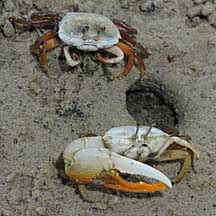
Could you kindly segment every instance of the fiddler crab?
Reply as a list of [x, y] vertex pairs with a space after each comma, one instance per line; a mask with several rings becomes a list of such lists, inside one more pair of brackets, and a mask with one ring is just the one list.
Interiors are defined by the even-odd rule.
[[[172, 183], [179, 182], [186, 174], [192, 165], [194, 157], [199, 158], [199, 152], [186, 140], [178, 136], [171, 136], [157, 128], [144, 126], [123, 126], [119, 127], [115, 127], [107, 131], [104, 136], [99, 136], [83, 137], [74, 141], [67, 146], [63, 154], [65, 166], [65, 172], [69, 179], [73, 180], [77, 183], [81, 193], [85, 199], [88, 199], [88, 194], [85, 189], [85, 185], [91, 183], [115, 190], [130, 192], [154, 192], [163, 190], [172, 187]], [[175, 179], [171, 180], [162, 173], [154, 168], [144, 163], [142, 163], [148, 160], [153, 160], [158, 162], [163, 161], [169, 161], [182, 160], [182, 166], [178, 175]], [[126, 173], [132, 175], [138, 175], [147, 177], [158, 181], [154, 183], [148, 183], [143, 181], [139, 182], [129, 182], [120, 175]]]
[[[145, 65], [142, 59], [143, 57], [147, 58], [151, 53], [149, 49], [145, 48], [139, 43], [135, 41], [132, 37], [137, 34], [137, 30], [122, 21], [118, 20], [111, 21], [110, 19], [102, 15], [91, 13], [71, 12], [62, 17], [58, 14], [52, 13], [37, 13], [31, 15], [30, 19], [20, 19], [13, 16], [9, 17], [9, 21], [17, 28], [31, 30], [29, 29], [46, 28], [52, 29], [40, 37], [36, 42], [34, 46], [33, 53], [39, 56], [44, 74], [48, 74], [47, 52], [61, 45], [64, 55], [68, 64], [72, 67], [77, 66], [81, 61], [81, 57], [75, 52], [78, 50], [89, 52], [99, 52], [96, 56], [96, 61], [113, 64], [123, 60], [125, 55], [128, 56], [128, 61], [123, 71], [117, 74], [116, 79], [126, 75], [130, 72], [135, 61], [135, 59], [139, 67], [141, 79], [146, 77], [145, 70]], [[108, 55], [114, 55], [110, 58], [107, 58], [102, 55], [102, 52], [110, 54]]]

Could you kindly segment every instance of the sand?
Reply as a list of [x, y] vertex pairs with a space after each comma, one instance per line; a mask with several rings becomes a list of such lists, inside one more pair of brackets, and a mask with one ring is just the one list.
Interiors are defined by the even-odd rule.
[[[158, 215], [179, 216], [216, 215], [216, 171], [215, 167], [216, 157], [215, 153], [216, 119], [216, 4], [206, 0], [165, 0], [132, 0], [109, 0], [90, 1], [54, 0], [2, 0], [0, 4], [0, 150], [0, 216], [26, 215], [30, 216], [60, 215], [64, 216], [121, 215], [127, 216]], [[181, 134], [191, 135], [192, 141], [200, 152], [201, 158], [195, 161], [194, 167], [182, 181], [171, 189], [159, 193], [149, 194], [120, 193], [115, 191], [106, 190], [93, 186], [88, 187], [89, 193], [100, 202], [90, 203], [84, 201], [73, 183], [63, 178], [60, 156], [69, 143], [84, 133], [91, 132], [102, 135], [109, 129], [115, 126], [128, 125], [133, 125], [138, 122], [143, 125], [154, 126], [161, 128], [171, 127], [179, 130]], [[6, 18], [10, 16], [24, 16], [39, 11], [52, 11], [64, 14], [72, 10], [74, 3], [78, 5], [79, 11], [99, 13], [112, 18], [122, 19], [137, 29], [138, 33], [135, 39], [152, 50], [152, 55], [145, 61], [148, 79], [140, 82], [138, 68], [134, 66], [129, 76], [113, 81], [108, 78], [124, 68], [124, 61], [117, 65], [103, 65], [97, 62], [88, 54], [83, 54], [83, 63], [75, 68], [69, 68], [64, 61], [58, 59], [60, 49], [58, 48], [48, 54], [49, 68], [49, 78], [41, 72], [40, 64], [32, 53], [32, 46], [39, 36], [37, 31], [15, 31]], [[179, 168], [179, 163], [163, 163], [157, 167], [170, 177], [174, 176]]]

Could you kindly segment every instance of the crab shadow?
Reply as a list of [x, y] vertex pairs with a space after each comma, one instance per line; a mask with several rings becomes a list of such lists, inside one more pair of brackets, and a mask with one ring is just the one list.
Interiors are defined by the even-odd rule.
[[[104, 188], [100, 186], [92, 184], [88, 184], [90, 185], [86, 185], [86, 188], [89, 192], [94, 191], [100, 191], [107, 194], [114, 195], [121, 197], [137, 198], [142, 199], [157, 197], [163, 197], [163, 193], [162, 192], [146, 193], [125, 192], [112, 190]], [[64, 164], [63, 155], [61, 154], [58, 158], [54, 165], [58, 172], [58, 178], [61, 179], [62, 184], [67, 186], [72, 187], [76, 189], [76, 193], [81, 197], [82, 200], [82, 197], [77, 187], [76, 183], [68, 179], [68, 178], [65, 173], [64, 168]]]

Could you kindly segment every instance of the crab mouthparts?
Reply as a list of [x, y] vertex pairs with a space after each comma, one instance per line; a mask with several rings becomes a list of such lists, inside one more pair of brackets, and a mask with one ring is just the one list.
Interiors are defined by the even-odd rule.
[[84, 43], [77, 47], [78, 49], [88, 51], [94, 51], [98, 50], [98, 49], [97, 45], [92, 43], [93, 42], [88, 42], [90, 43]]

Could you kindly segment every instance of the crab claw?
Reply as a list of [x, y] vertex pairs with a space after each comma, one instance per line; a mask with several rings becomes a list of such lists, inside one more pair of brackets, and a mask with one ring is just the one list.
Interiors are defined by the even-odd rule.
[[74, 54], [76, 59], [75, 61], [71, 56], [69, 52], [69, 46], [65, 46], [63, 49], [66, 60], [68, 64], [72, 67], [74, 67], [80, 63], [80, 57], [79, 56]]
[[122, 173], [125, 173], [137, 175], [142, 175], [159, 181], [163, 183], [169, 187], [170, 188], [172, 188], [172, 186], [171, 182], [168, 177], [158, 170], [148, 165], [137, 161], [123, 156], [117, 154], [112, 152], [112, 159], [117, 170], [118, 170]]
[[[172, 187], [171, 181], [161, 172], [147, 165], [137, 161], [125, 157], [117, 154], [107, 149], [103, 148], [88, 148], [76, 151], [77, 152], [69, 152], [67, 147], [64, 153], [65, 171], [67, 175], [70, 179], [75, 180], [79, 184], [83, 184], [92, 183], [99, 184], [103, 186], [108, 188], [130, 192], [153, 192], [163, 190]], [[148, 177], [159, 181], [159, 182], [151, 184], [143, 182], [136, 183], [127, 181], [120, 176], [119, 173], [126, 173], [134, 175], [140, 175]]]
[[97, 58], [98, 61], [108, 63], [117, 63], [123, 60], [124, 56], [124, 54], [122, 50], [118, 47], [117, 46], [113, 46], [113, 47], [105, 49], [105, 51], [114, 55], [118, 57], [114, 57], [110, 59], [104, 58], [102, 56], [98, 55]]

